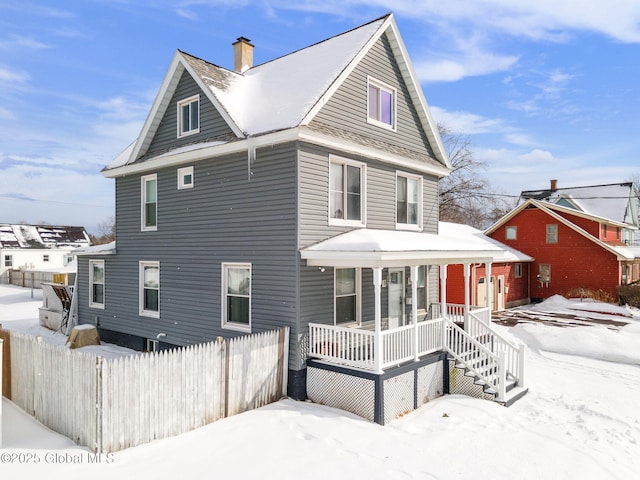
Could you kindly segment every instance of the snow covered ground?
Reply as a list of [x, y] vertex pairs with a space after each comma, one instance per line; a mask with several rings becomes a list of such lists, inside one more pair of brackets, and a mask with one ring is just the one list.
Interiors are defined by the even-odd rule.
[[[528, 345], [528, 395], [507, 409], [491, 402], [454, 395], [442, 397], [383, 427], [337, 409], [286, 399], [256, 410], [231, 417], [185, 434], [100, 457], [40, 425], [9, 401], [3, 398], [3, 448], [0, 452], [0, 473], [3, 479], [45, 475], [51, 479], [175, 478], [382, 479], [635, 479], [640, 471], [640, 317], [637, 311], [592, 302], [582, 314], [629, 322], [616, 330], [602, 325], [562, 328], [534, 322], [522, 323], [503, 330]], [[6, 328], [39, 333], [37, 308], [41, 305], [38, 290], [32, 301], [29, 290], [0, 285], [0, 322]], [[528, 316], [538, 309], [562, 311], [574, 302], [557, 299], [527, 308]], [[107, 348], [110, 355], [125, 353], [113, 346], [84, 348]], [[56, 336], [46, 332], [49, 341], [61, 341]]]

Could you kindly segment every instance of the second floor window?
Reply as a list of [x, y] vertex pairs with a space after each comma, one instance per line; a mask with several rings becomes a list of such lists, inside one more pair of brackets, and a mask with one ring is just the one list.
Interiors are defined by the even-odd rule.
[[12, 267], [13, 265], [13, 259], [12, 255], [5, 255], [4, 258], [4, 266], [7, 267]]
[[330, 220], [358, 225], [364, 223], [363, 219], [364, 177], [364, 165], [333, 158], [330, 164], [330, 196], [329, 200]]
[[556, 224], [547, 224], [546, 227], [546, 243], [557, 243], [558, 241], [558, 225]]
[[420, 206], [421, 190], [421, 178], [414, 176], [402, 175], [398, 174], [396, 184], [396, 222], [398, 225], [420, 227], [421, 225], [421, 210]]
[[199, 122], [199, 95], [195, 95], [179, 102], [178, 103], [178, 137], [194, 134], [199, 132], [200, 127]]
[[157, 177], [156, 173], [151, 175], [143, 176], [141, 181], [142, 193], [142, 230], [157, 230]]

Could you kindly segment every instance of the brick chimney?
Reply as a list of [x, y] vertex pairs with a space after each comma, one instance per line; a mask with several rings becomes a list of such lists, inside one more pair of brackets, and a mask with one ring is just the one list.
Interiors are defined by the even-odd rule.
[[557, 189], [557, 182], [559, 182], [555, 179], [551, 179], [553, 180], [550, 180], [550, 188], [552, 191], [556, 191]]
[[232, 44], [234, 48], [234, 70], [240, 74], [253, 67], [253, 53], [254, 45], [251, 44], [249, 39], [244, 37], [240, 37]]

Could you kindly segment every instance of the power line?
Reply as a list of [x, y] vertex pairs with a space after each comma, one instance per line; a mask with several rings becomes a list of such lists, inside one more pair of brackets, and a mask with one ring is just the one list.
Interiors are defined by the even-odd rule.
[[112, 208], [112, 207], [104, 205], [89, 204], [85, 203], [71, 202], [67, 202], [55, 200], [45, 200], [41, 199], [29, 198], [16, 197], [11, 195], [5, 194], [0, 194], [0, 197], [7, 198], [13, 200], [17, 200], [38, 203], [56, 204], [65, 205], [82, 206], [102, 208]]

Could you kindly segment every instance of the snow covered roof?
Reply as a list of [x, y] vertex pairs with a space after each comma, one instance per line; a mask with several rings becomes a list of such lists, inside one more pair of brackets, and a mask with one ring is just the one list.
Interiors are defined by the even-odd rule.
[[0, 248], [5, 249], [39, 249], [62, 248], [78, 248], [90, 245], [90, 240], [88, 235], [83, 227], [70, 226], [33, 225], [11, 224], [0, 224]]
[[633, 191], [633, 184], [629, 182], [622, 183], [566, 188], [560, 188], [539, 190], [521, 191], [520, 202], [532, 199], [557, 204], [599, 217], [617, 222], [630, 224], [638, 226], [638, 221]]
[[73, 252], [75, 256], [92, 255], [110, 255], [116, 253], [116, 241], [114, 241], [105, 244], [101, 244], [79, 249]]
[[436, 124], [431, 116], [418, 79], [412, 66], [392, 13], [366, 24], [276, 59], [251, 68], [241, 73], [231, 71], [179, 50], [176, 52], [139, 137], [130, 148], [124, 151], [105, 168], [103, 172], [132, 164], [145, 155], [183, 73], [188, 72], [224, 119], [236, 137], [228, 142], [306, 126], [329, 99], [368, 51], [384, 33], [388, 37], [418, 114], [435, 156], [434, 165], [449, 168], [450, 164], [438, 133]]
[[433, 234], [418, 232], [370, 229], [352, 230], [305, 248], [301, 250], [301, 258], [306, 259], [308, 265], [317, 266], [360, 267], [378, 267], [494, 261], [492, 260], [503, 255], [503, 248], [491, 242], [472, 241], [465, 235], [452, 229], [441, 234]]
[[439, 222], [439, 234], [451, 238], [457, 238], [467, 246], [470, 247], [474, 246], [479, 249], [484, 248], [489, 245], [496, 246], [501, 249], [501, 254], [493, 257], [495, 262], [529, 262], [535, 259], [517, 250], [486, 235], [481, 231], [470, 226], [466, 225], [447, 222]]

